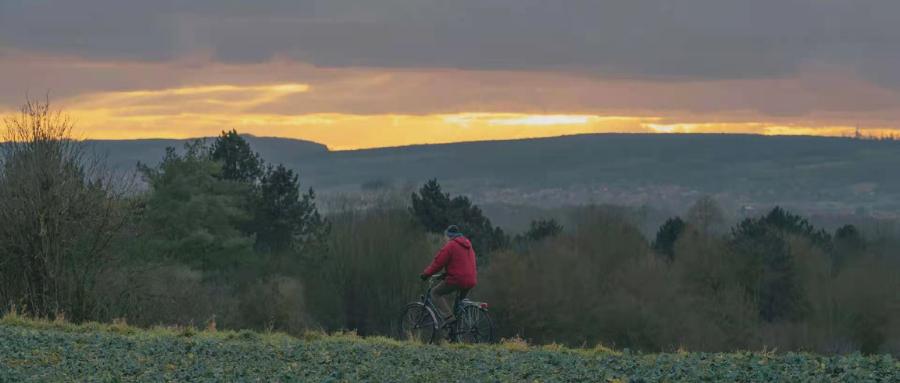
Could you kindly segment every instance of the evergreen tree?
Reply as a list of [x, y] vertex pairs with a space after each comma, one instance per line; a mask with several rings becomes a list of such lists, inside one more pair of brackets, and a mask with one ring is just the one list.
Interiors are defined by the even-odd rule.
[[299, 176], [292, 170], [288, 169], [281, 164], [276, 167], [268, 167], [261, 180], [257, 195], [255, 223], [254, 228], [256, 232], [256, 248], [263, 251], [280, 253], [290, 250], [300, 251], [306, 243], [319, 240], [327, 229], [327, 226], [317, 210], [315, 204], [315, 195], [312, 189], [301, 195], [300, 190]]
[[779, 207], [775, 207], [764, 217], [746, 219], [732, 229], [732, 246], [740, 264], [739, 279], [750, 296], [756, 303], [761, 318], [770, 322], [782, 319], [796, 319], [803, 315], [805, 308], [804, 296], [788, 241], [790, 236], [807, 240], [812, 245], [827, 251], [831, 248], [831, 237], [823, 230], [817, 230], [805, 219], [786, 211]]
[[433, 233], [440, 233], [450, 225], [453, 219], [458, 218], [450, 216], [451, 199], [449, 193], [443, 193], [441, 188], [436, 179], [432, 179], [422, 186], [418, 193], [412, 193], [412, 213], [416, 217], [426, 230]]
[[832, 254], [832, 263], [835, 272], [839, 271], [850, 260], [858, 257], [863, 254], [867, 247], [866, 241], [864, 237], [854, 225], [849, 224], [836, 229], [834, 237], [834, 248]]
[[757, 224], [770, 226], [788, 234], [796, 235], [808, 239], [813, 244], [825, 250], [831, 249], [831, 237], [824, 229], [817, 229], [804, 218], [800, 216], [791, 213], [776, 205], [763, 219], [758, 221]]
[[485, 217], [481, 209], [464, 196], [451, 197], [448, 193], [444, 193], [436, 179], [432, 179], [422, 186], [418, 192], [411, 195], [412, 203], [411, 212], [426, 229], [433, 233], [441, 233], [451, 224], [457, 225], [460, 229], [472, 242], [477, 255], [482, 259], [491, 252], [509, 246], [509, 237], [498, 227], [494, 227], [489, 219]]
[[674, 252], [675, 244], [681, 234], [685, 231], [686, 225], [680, 217], [674, 217], [666, 220], [663, 225], [660, 226], [652, 246], [655, 251], [659, 254], [665, 256], [667, 260], [672, 261], [674, 258]]
[[233, 269], [252, 261], [252, 236], [238, 230], [253, 218], [246, 202], [249, 189], [246, 185], [223, 179], [221, 164], [210, 159], [202, 142], [194, 141], [185, 144], [185, 153], [179, 154], [172, 148], [168, 148], [163, 161], [156, 167], [138, 166], [151, 189], [144, 214], [145, 222], [148, 227], [151, 246], [156, 249], [155, 253], [207, 270], [218, 271]]
[[305, 193], [301, 193], [298, 174], [280, 164], [274, 167], [264, 165], [264, 161], [258, 153], [254, 152], [248, 142], [235, 131], [231, 130], [220, 135], [209, 149], [209, 158], [221, 165], [220, 178], [247, 186], [250, 191], [248, 199], [253, 219], [246, 222], [242, 227], [245, 233], [255, 236], [255, 249], [267, 253], [283, 253], [287, 251], [299, 251], [310, 243], [321, 238], [327, 230], [327, 224], [316, 209], [314, 192], [311, 188]]
[[757, 306], [758, 313], [763, 320], [770, 322], [782, 319], [795, 319], [800, 315], [803, 296], [788, 244], [782, 233], [769, 226], [756, 226], [750, 231], [745, 231], [731, 242], [739, 259], [738, 279]]
[[525, 232], [522, 238], [529, 241], [539, 241], [547, 238], [554, 237], [562, 233], [564, 229], [556, 220], [551, 218], [552, 219], [540, 219], [531, 221], [529, 230]]
[[263, 161], [258, 153], [254, 152], [247, 141], [236, 132], [236, 130], [232, 130], [227, 132], [223, 131], [219, 137], [215, 140], [209, 149], [209, 154], [211, 159], [222, 164], [220, 176], [227, 180], [251, 184], [256, 183], [263, 174]]

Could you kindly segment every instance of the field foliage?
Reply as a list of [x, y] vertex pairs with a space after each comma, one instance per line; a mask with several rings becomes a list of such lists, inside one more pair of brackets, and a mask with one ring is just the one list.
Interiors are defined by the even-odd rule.
[[380, 337], [364, 338], [351, 334], [308, 333], [298, 338], [271, 332], [196, 330], [191, 327], [139, 329], [120, 323], [105, 325], [93, 323], [74, 325], [58, 321], [34, 321], [7, 314], [0, 322], [0, 381], [194, 381], [263, 381], [267, 382], [318, 381], [340, 382], [385, 381], [447, 382], [454, 381], [583, 381], [618, 382], [693, 381], [890, 382], [900, 380], [900, 362], [890, 356], [862, 356], [858, 354], [828, 357], [802, 353], [779, 354], [770, 352], [645, 354], [613, 351], [605, 348], [573, 349], [555, 345], [529, 346], [520, 341], [508, 341], [492, 346], [425, 345], [402, 343]]

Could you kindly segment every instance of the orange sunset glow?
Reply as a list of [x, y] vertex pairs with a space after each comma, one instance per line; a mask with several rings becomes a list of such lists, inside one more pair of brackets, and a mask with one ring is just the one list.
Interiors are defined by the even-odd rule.
[[[470, 141], [533, 138], [592, 133], [739, 133], [743, 134], [849, 136], [856, 133], [857, 126], [821, 123], [809, 124], [787, 122], [733, 121], [709, 122], [683, 121], [667, 116], [637, 116], [579, 113], [549, 113], [462, 111], [447, 113], [368, 113], [308, 112], [293, 114], [281, 111], [267, 111], [266, 107], [295, 96], [315, 97], [316, 87], [302, 83], [281, 83], [250, 85], [207, 85], [139, 90], [91, 92], [60, 100], [56, 103], [75, 120], [80, 136], [93, 139], [185, 138], [213, 136], [224, 130], [236, 129], [240, 132], [260, 136], [277, 136], [315, 141], [337, 150]], [[867, 135], [881, 136], [894, 134], [891, 128], [870, 127], [864, 129]]]
[[[472, 141], [534, 138], [593, 133], [723, 133], [784, 135], [852, 136], [856, 128], [849, 126], [827, 126], [815, 127], [793, 126], [759, 123], [681, 123], [660, 124], [661, 117], [610, 117], [594, 115], [547, 115], [508, 113], [467, 113], [424, 115], [391, 115], [312, 114], [293, 116], [272, 114], [232, 113], [227, 111], [203, 113], [183, 113], [175, 115], [159, 115], [145, 114], [119, 115], [106, 108], [90, 109], [73, 109], [67, 110], [78, 124], [83, 137], [93, 139], [186, 138], [215, 136], [224, 129], [235, 129], [248, 134], [309, 140], [324, 144], [333, 150], [341, 150]], [[866, 129], [866, 135], [885, 136], [894, 133], [893, 129]]]
[[[760, 50], [755, 46], [745, 47], [752, 60], [729, 52], [745, 40], [698, 41], [681, 51], [646, 41], [624, 41], [623, 45], [644, 44], [646, 49], [615, 50], [628, 35], [609, 24], [576, 24], [586, 36], [596, 36], [596, 44], [545, 30], [553, 44], [531, 46], [522, 42], [541, 39], [537, 36], [495, 35], [500, 27], [480, 25], [480, 39], [462, 40], [462, 31], [432, 36], [448, 46], [417, 45], [412, 35], [364, 30], [355, 35], [360, 40], [335, 40], [328, 23], [300, 9], [286, 9], [284, 31], [263, 22], [251, 30], [241, 27], [258, 16], [237, 13], [214, 24], [201, 13], [173, 13], [172, 22], [155, 25], [142, 14], [123, 10], [124, 16], [157, 28], [135, 34], [132, 41], [109, 38], [105, 30], [77, 20], [82, 10], [73, 9], [73, 28], [81, 28], [84, 39], [59, 34], [41, 18], [28, 26], [47, 34], [36, 39], [9, 29], [8, 39], [0, 40], [0, 114], [13, 112], [27, 98], [49, 94], [50, 102], [73, 117], [83, 137], [97, 139], [176, 138], [212, 136], [230, 128], [252, 135], [286, 137], [316, 141], [337, 150], [465, 141], [514, 139], [592, 133], [736, 133], [774, 135], [849, 136], [859, 131], [868, 136], [892, 135], [898, 128], [900, 96], [889, 56], [871, 55], [873, 62], [839, 60], [840, 45], [831, 56], [793, 57], [802, 50]], [[339, 21], [357, 17], [335, 9], [334, 22], [342, 28], [355, 28]], [[673, 27], [660, 34], [677, 46], [680, 29]], [[781, 40], [791, 43], [792, 26], [787, 24]], [[10, 28], [23, 20], [10, 17], [5, 25]], [[38, 11], [24, 6], [22, 19]], [[234, 33], [232, 40], [220, 38], [219, 34]], [[374, 19], [392, 17], [375, 11]], [[129, 24], [116, 25], [127, 33]], [[303, 33], [310, 34], [308, 39], [295, 39]], [[717, 23], [709, 28], [729, 28]]]

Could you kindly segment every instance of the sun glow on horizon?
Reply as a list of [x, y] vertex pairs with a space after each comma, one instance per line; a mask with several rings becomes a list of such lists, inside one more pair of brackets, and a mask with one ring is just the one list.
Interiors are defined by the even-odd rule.
[[[534, 138], [593, 133], [731, 133], [775, 135], [853, 136], [856, 127], [837, 125], [809, 125], [757, 122], [685, 122], [673, 117], [604, 115], [576, 113], [468, 112], [421, 114], [383, 113], [370, 114], [348, 113], [306, 113], [290, 114], [267, 109], [271, 104], [280, 103], [288, 109], [294, 100], [291, 96], [315, 94], [312, 85], [299, 83], [235, 85], [214, 84], [147, 90], [112, 91], [83, 94], [60, 102], [61, 110], [70, 115], [85, 139], [188, 138], [213, 136], [224, 130], [235, 129], [243, 133], [309, 140], [324, 144], [333, 150], [344, 150], [424, 144]], [[889, 135], [894, 129], [864, 129], [867, 135]], [[15, 113], [11, 111], [0, 111], [0, 115]]]

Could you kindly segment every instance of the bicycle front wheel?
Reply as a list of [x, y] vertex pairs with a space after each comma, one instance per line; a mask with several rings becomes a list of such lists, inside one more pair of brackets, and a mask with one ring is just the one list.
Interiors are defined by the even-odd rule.
[[494, 339], [494, 325], [487, 311], [481, 308], [474, 306], [467, 306], [461, 310], [455, 330], [455, 337], [458, 342], [465, 343], [491, 343]]
[[402, 340], [411, 341], [425, 344], [433, 342], [438, 331], [438, 322], [436, 316], [432, 310], [420, 302], [414, 302], [407, 305], [400, 319], [397, 330], [397, 339]]

